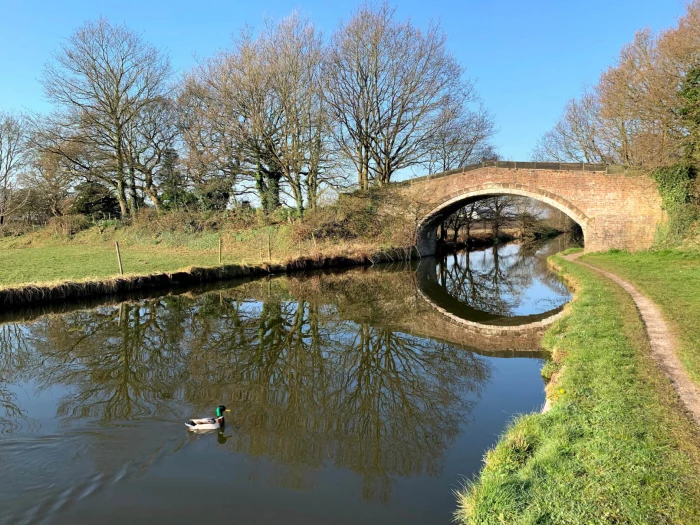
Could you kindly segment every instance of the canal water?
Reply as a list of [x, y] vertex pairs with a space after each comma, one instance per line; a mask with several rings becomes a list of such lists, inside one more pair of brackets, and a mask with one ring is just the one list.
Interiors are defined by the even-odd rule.
[[[437, 301], [478, 322], [497, 324], [552, 313], [570, 299], [567, 289], [546, 270], [545, 256], [562, 248], [558, 240], [548, 245], [510, 245], [422, 260], [420, 264], [384, 266], [229, 283], [216, 288], [174, 291], [167, 295], [63, 306], [60, 311], [26, 312], [21, 319], [0, 318], [0, 523], [91, 524], [183, 523], [221, 520], [249, 524], [449, 524], [455, 507], [454, 491], [479, 472], [483, 455], [515, 415], [539, 410], [544, 402], [541, 355], [533, 348], [496, 351], [476, 335], [448, 333], [429, 301]], [[183, 425], [188, 418], [211, 416], [219, 403], [229, 407], [224, 430], [193, 434]]]

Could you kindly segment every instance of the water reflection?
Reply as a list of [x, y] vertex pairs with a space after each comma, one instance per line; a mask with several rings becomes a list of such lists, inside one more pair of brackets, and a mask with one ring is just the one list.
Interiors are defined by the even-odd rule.
[[[396, 332], [379, 324], [347, 321], [338, 317], [337, 308], [317, 300], [291, 300], [281, 281], [255, 286], [256, 301], [247, 298], [253, 290], [237, 289], [191, 297], [183, 295], [45, 317], [30, 325], [3, 325], [2, 370], [3, 384], [31, 379], [40, 393], [51, 393], [56, 386], [67, 388], [56, 404], [56, 415], [63, 427], [89, 420], [105, 427], [115, 422], [155, 418], [175, 419], [184, 412], [183, 402], [205, 413], [222, 400], [232, 409], [230, 437], [220, 436], [221, 444], [236, 452], [274, 459], [286, 472], [275, 477], [280, 484], [298, 489], [303, 469], [320, 467], [327, 460], [358, 473], [363, 477], [363, 498], [387, 500], [392, 476], [440, 475], [444, 452], [457, 435], [460, 421], [465, 420], [490, 369], [485, 359], [449, 345]], [[4, 397], [5, 421], [13, 421], [22, 413], [12, 393]]]
[[[213, 291], [198, 291], [108, 305], [0, 325], [0, 424], [9, 440], [0, 439], [0, 459], [12, 484], [0, 482], [0, 498], [13, 503], [0, 510], [0, 522], [33, 522], [45, 517], [80, 523], [90, 498], [107, 506], [114, 519], [140, 521], [130, 510], [133, 498], [144, 497], [149, 508], [164, 510], [175, 504], [172, 497], [158, 496], [163, 476], [177, 485], [179, 499], [196, 503], [209, 496], [230, 497], [229, 484], [265, 490], [321, 491], [336, 483], [340, 494], [354, 491], [345, 474], [351, 472], [359, 484], [358, 496], [367, 506], [337, 510], [379, 520], [377, 503], [387, 510], [380, 522], [419, 502], [409, 488], [421, 484], [420, 494], [440, 503], [434, 513], [423, 516], [420, 521], [447, 521], [452, 510], [451, 488], [478, 469], [482, 455], [514, 412], [535, 409], [543, 399], [538, 360], [525, 360], [513, 369], [469, 349], [479, 344], [441, 324], [441, 316], [423, 304], [416, 275], [410, 267], [385, 268], [253, 281]], [[222, 402], [232, 410], [223, 433], [199, 436], [188, 435], [182, 423], [187, 417], [205, 415]], [[235, 468], [210, 474], [192, 468], [192, 456], [210, 465], [228, 462], [221, 454], [236, 460]], [[482, 397], [487, 385], [498, 380], [505, 390]], [[197, 505], [182, 510], [182, 522], [195, 518]], [[474, 414], [478, 406], [487, 411], [478, 418]], [[206, 497], [198, 488], [208, 486]]]
[[535, 242], [516, 244], [495, 245], [487, 249], [472, 251], [464, 250], [436, 258], [425, 258], [419, 263], [418, 274], [421, 288], [429, 299], [449, 312], [467, 320], [490, 325], [522, 325], [548, 318], [558, 313], [571, 297], [567, 287], [547, 267], [546, 257], [563, 249], [561, 239], [547, 243]]

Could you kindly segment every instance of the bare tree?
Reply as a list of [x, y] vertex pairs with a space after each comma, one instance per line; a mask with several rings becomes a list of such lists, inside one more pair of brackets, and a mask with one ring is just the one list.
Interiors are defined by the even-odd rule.
[[679, 21], [677, 26], [657, 34], [644, 30], [637, 32], [632, 42], [623, 47], [616, 63], [603, 72], [596, 86], [581, 97], [568, 103], [562, 117], [552, 130], [544, 135], [533, 152], [534, 160], [547, 160], [601, 162], [653, 168], [682, 160], [687, 154], [688, 138], [692, 133], [685, 118], [685, 101], [682, 93], [688, 77], [697, 66], [700, 53], [700, 0], [693, 0], [687, 4], [687, 12]]
[[[278, 101], [273, 95], [268, 57], [262, 51], [261, 47], [247, 29], [234, 42], [234, 50], [221, 52], [198, 67], [188, 78], [183, 96], [186, 100], [183, 133], [190, 156], [194, 158], [204, 176], [222, 178], [231, 183], [236, 183], [241, 175], [251, 180], [265, 210], [270, 211], [280, 206], [280, 182], [283, 176], [274, 158], [278, 139], [277, 134], [282, 118], [282, 111]], [[245, 193], [252, 188], [244, 188], [241, 193]]]
[[310, 22], [295, 14], [276, 23], [269, 21], [256, 37], [247, 29], [236, 39], [232, 50], [222, 52], [197, 68], [188, 78], [183, 93], [183, 134], [190, 156], [205, 173], [222, 174], [234, 183], [243, 182], [242, 192], [249, 191], [252, 184], [265, 211], [271, 211], [281, 206], [283, 194], [291, 197], [300, 215], [306, 207], [314, 207], [324, 184], [330, 182], [328, 175], [333, 162], [329, 145], [329, 121], [321, 94], [323, 49], [321, 36]]
[[137, 155], [130, 151], [129, 134], [131, 130], [140, 129], [144, 116], [168, 93], [168, 81], [171, 71], [169, 61], [137, 35], [124, 26], [110, 24], [106, 19], [101, 18], [94, 22], [88, 22], [74, 33], [45, 68], [42, 83], [47, 97], [59, 107], [58, 111], [45, 122], [38, 134], [38, 141], [42, 148], [63, 156], [114, 189], [119, 202], [122, 216], [127, 216], [136, 210], [136, 172], [130, 164]]
[[61, 156], [50, 152], [38, 152], [34, 151], [32, 157], [30, 165], [20, 178], [20, 183], [29, 196], [29, 200], [23, 208], [26, 214], [33, 222], [41, 222], [50, 217], [60, 216], [65, 213], [74, 179], [74, 174]]
[[579, 98], [568, 101], [565, 107], [564, 113], [553, 129], [543, 135], [532, 154], [534, 161], [580, 162], [594, 163], [607, 161], [607, 157], [604, 152], [606, 148], [602, 134], [602, 124], [600, 120], [600, 110], [597, 97], [595, 93], [588, 91]]
[[[233, 110], [232, 104], [224, 104], [226, 100], [231, 101], [231, 97], [226, 96], [228, 89], [221, 71], [223, 65], [219, 59], [215, 64], [213, 59], [189, 75], [178, 98], [179, 126], [186, 153], [183, 164], [188, 177], [197, 188], [216, 187], [233, 191], [241, 171], [241, 163], [238, 140], [235, 135], [239, 128], [239, 114]], [[245, 189], [240, 193], [245, 194]]]
[[269, 24], [261, 38], [261, 51], [269, 58], [270, 85], [280, 111], [280, 121], [274, 141], [275, 147], [270, 148], [276, 164], [285, 179], [300, 216], [304, 210], [304, 186], [309, 206], [314, 207], [318, 196], [321, 173], [330, 162], [328, 142], [329, 123], [325, 113], [321, 90], [323, 50], [321, 36], [310, 22], [301, 18], [296, 13], [274, 25]]
[[471, 228], [478, 219], [478, 207], [476, 201], [461, 208], [448, 217], [442, 224], [441, 231], [444, 235], [451, 230], [453, 235], [452, 242], [456, 244], [459, 240], [460, 231], [464, 231], [464, 236], [467, 241], [470, 237], [471, 233]]
[[478, 108], [473, 110], [467, 106], [463, 106], [461, 115], [455, 115], [450, 112], [443, 113], [440, 118], [444, 122], [433, 134], [430, 140], [431, 144], [430, 150], [427, 152], [425, 164], [429, 173], [437, 173], [455, 169], [483, 161], [485, 157], [493, 156], [493, 147], [490, 140], [496, 132], [492, 116], [479, 104]]
[[359, 187], [366, 190], [372, 180], [381, 185], [389, 182], [396, 171], [422, 163], [431, 148], [434, 134], [445, 125], [445, 115], [459, 115], [461, 106], [473, 93], [472, 84], [462, 78], [463, 70], [446, 48], [446, 38], [436, 25], [424, 32], [407, 22], [397, 22], [394, 9], [385, 3], [376, 8], [366, 5], [359, 8], [348, 23], [341, 25], [333, 37], [326, 66], [326, 86], [324, 92], [329, 111], [335, 123], [334, 133], [340, 152], [357, 170]]
[[518, 228], [520, 237], [534, 237], [544, 228], [543, 220], [545, 216], [545, 205], [533, 199], [525, 197], [512, 197], [513, 203], [513, 209], [514, 221]]
[[26, 193], [18, 192], [18, 176], [29, 160], [29, 150], [27, 142], [27, 125], [25, 119], [21, 116], [8, 113], [0, 113], [0, 231], [4, 227], [7, 219], [11, 214], [21, 207], [22, 202], [26, 199]]
[[501, 195], [487, 198], [479, 202], [478, 212], [479, 217], [490, 224], [492, 232], [492, 237], [497, 240], [504, 226], [513, 221], [516, 217], [516, 198], [506, 195]]
[[157, 174], [163, 167], [166, 155], [174, 150], [179, 136], [176, 107], [171, 99], [165, 97], [159, 100], [155, 100], [143, 109], [141, 114], [126, 127], [124, 135], [127, 146], [126, 151], [130, 185], [129, 192], [129, 202], [136, 203], [138, 189], [149, 198], [156, 210], [160, 210], [160, 201], [157, 184]]

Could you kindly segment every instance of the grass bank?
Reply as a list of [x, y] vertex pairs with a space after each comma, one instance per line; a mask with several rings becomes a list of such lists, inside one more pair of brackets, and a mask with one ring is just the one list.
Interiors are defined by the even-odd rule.
[[[154, 216], [152, 221], [142, 221], [132, 225], [94, 226], [69, 235], [57, 233], [49, 228], [20, 236], [0, 239], [0, 307], [5, 309], [25, 305], [147, 290], [304, 269], [370, 264], [408, 258], [413, 251], [391, 248], [397, 238], [359, 236], [345, 228], [340, 235], [328, 235], [327, 230], [337, 217], [298, 224], [288, 223], [245, 227], [224, 221], [216, 225], [217, 229], [205, 228], [186, 232], [187, 221], [181, 216]], [[120, 276], [114, 242], [119, 242], [124, 274]], [[157, 222], [170, 219], [174, 228]], [[221, 264], [219, 264], [219, 243], [221, 239]]]
[[663, 251], [630, 253], [626, 252], [614, 252], [586, 255], [581, 259], [588, 263], [613, 272], [632, 283], [643, 293], [654, 301], [661, 309], [666, 319], [675, 331], [679, 341], [678, 356], [692, 380], [700, 387], [700, 251], [674, 250], [661, 250]]
[[[73, 242], [40, 244], [19, 248], [7, 248], [0, 245], [0, 289], [18, 286], [30, 286], [71, 281], [83, 281], [114, 278], [120, 276], [114, 240], [99, 240], [94, 242]], [[390, 250], [391, 246], [368, 243], [318, 243], [314, 245], [303, 244], [290, 249], [280, 249], [280, 238], [285, 235], [275, 232], [269, 246], [265, 232], [253, 232], [249, 241], [237, 241], [226, 235], [222, 235], [222, 265], [257, 266], [287, 264], [294, 260], [345, 257], [353, 259], [372, 259], [377, 253]], [[219, 266], [218, 235], [211, 241], [212, 247], [198, 249], [183, 245], [178, 247], [151, 245], [119, 240], [125, 277], [180, 271], [192, 267], [214, 268]]]
[[[203, 214], [184, 210], [159, 214], [151, 210], [143, 210], [127, 224], [116, 221], [91, 221], [81, 216], [54, 217], [45, 228], [21, 235], [0, 237], [0, 287], [28, 286], [63, 281], [105, 280], [117, 276], [119, 272], [114, 242], [119, 242], [125, 275], [134, 276], [173, 272], [189, 267], [211, 268], [219, 266], [220, 241], [222, 265], [254, 266], [286, 265], [295, 260], [314, 260], [338, 258], [357, 260], [371, 259], [376, 254], [412, 244], [415, 227], [414, 220], [404, 212], [403, 201], [394, 202], [391, 195], [375, 191], [362, 194], [345, 196], [335, 204], [308, 212], [303, 221], [295, 221], [289, 216], [261, 215], [251, 210], [244, 212], [231, 211]], [[385, 211], [388, 202], [394, 207]]]
[[544, 344], [552, 353], [552, 362], [542, 371], [550, 380], [547, 396], [554, 402], [549, 412], [520, 417], [513, 423], [493, 450], [489, 451], [479, 478], [459, 494], [458, 521], [462, 523], [495, 524], [662, 524], [700, 524], [700, 443], [697, 430], [685, 415], [672, 387], [650, 356], [645, 331], [631, 298], [619, 287], [590, 271], [556, 257], [555, 262], [576, 288], [577, 295], [568, 316], [555, 324], [546, 335]]

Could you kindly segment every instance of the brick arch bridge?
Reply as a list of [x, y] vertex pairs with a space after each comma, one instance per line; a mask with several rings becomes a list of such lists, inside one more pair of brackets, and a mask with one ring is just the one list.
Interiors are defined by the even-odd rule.
[[591, 164], [508, 162], [488, 162], [443, 173], [409, 180], [405, 182], [404, 194], [418, 204], [420, 220], [417, 230], [416, 245], [421, 256], [434, 254], [437, 246], [436, 230], [438, 225], [453, 212], [469, 203], [491, 196], [515, 195], [533, 198], [560, 210], [577, 222], [583, 230], [586, 251], [601, 251], [615, 248], [635, 251], [649, 248], [652, 244], [657, 225], [664, 220], [660, 197], [654, 181], [647, 175], [628, 171], [621, 167]]

